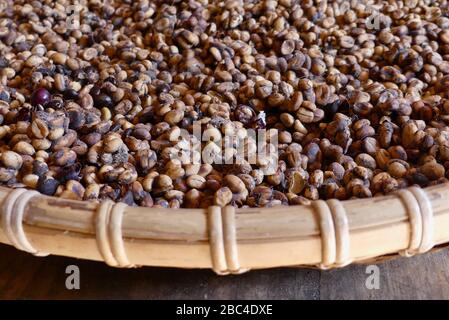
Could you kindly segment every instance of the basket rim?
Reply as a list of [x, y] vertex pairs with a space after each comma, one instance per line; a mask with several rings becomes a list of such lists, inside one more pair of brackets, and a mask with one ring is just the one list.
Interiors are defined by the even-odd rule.
[[429, 251], [432, 247], [449, 242], [449, 189], [449, 182], [425, 188], [412, 187], [393, 194], [365, 199], [313, 201], [311, 205], [281, 206], [266, 208], [241, 208], [212, 206], [206, 209], [174, 209], [131, 207], [121, 203], [71, 200], [43, 195], [37, 192], [19, 188], [15, 189], [0, 187], [0, 199], [2, 203], [0, 231], [0, 243], [13, 244], [16, 248], [38, 255], [53, 254], [93, 260], [101, 260], [115, 267], [153, 266], [191, 268], [211, 268], [219, 274], [239, 273], [252, 269], [306, 265], [325, 269], [339, 267], [355, 262], [378, 261], [380, 257], [393, 254], [412, 255]]

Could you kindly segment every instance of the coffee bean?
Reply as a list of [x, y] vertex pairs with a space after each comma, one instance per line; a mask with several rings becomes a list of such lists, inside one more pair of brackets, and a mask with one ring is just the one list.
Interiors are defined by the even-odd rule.
[[54, 195], [60, 183], [55, 179], [51, 178], [41, 177], [38, 181], [37, 186], [37, 190], [42, 193], [42, 194], [51, 196]]

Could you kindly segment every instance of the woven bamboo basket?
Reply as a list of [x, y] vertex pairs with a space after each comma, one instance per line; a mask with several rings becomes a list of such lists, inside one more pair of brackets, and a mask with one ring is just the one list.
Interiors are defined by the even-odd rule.
[[0, 231], [0, 241], [38, 256], [52, 254], [106, 262], [109, 266], [120, 267], [153, 266], [188, 268], [211, 268], [220, 275], [241, 273], [251, 269], [291, 266], [319, 267], [323, 269], [341, 267], [354, 262], [376, 261], [398, 254], [409, 256], [429, 251], [437, 246], [449, 243], [449, 184], [442, 184], [423, 189], [414, 187], [386, 196], [357, 200], [318, 200], [307, 206], [235, 209], [231, 206], [222, 208], [214, 206], [207, 209], [170, 209], [131, 207], [109, 201], [100, 203], [77, 201], [45, 196], [26, 189], [11, 189], [0, 187], [1, 218]]

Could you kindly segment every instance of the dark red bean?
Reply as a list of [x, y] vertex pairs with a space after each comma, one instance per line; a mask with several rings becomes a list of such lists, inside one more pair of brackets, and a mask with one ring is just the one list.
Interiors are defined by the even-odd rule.
[[51, 99], [51, 95], [49, 91], [44, 88], [40, 88], [36, 90], [35, 90], [32, 95], [31, 98], [31, 104], [34, 106], [40, 105], [45, 106]]

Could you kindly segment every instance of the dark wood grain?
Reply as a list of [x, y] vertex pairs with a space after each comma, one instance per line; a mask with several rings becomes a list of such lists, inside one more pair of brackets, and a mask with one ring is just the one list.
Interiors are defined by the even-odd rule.
[[[243, 275], [220, 277], [208, 270], [187, 270], [156, 268], [126, 269], [117, 269], [108, 267], [102, 263], [52, 256], [44, 258], [39, 258], [20, 252], [8, 246], [0, 245], [0, 299], [112, 299], [116, 298], [135, 299], [449, 299], [449, 251], [446, 250], [409, 259], [403, 258], [378, 264], [381, 278], [379, 290], [369, 290], [364, 286], [367, 277], [365, 265], [354, 265], [342, 269], [321, 272], [316, 270], [291, 268], [264, 270], [255, 270]], [[68, 265], [78, 265], [81, 273], [81, 290], [66, 290], [65, 285], [66, 275], [65, 270]]]
[[327, 272], [321, 273], [320, 290], [322, 299], [350, 299], [354, 298], [363, 299], [449, 299], [449, 270], [448, 266], [449, 256], [449, 250], [443, 250], [439, 252], [421, 255], [411, 258], [402, 258], [383, 263], [378, 265], [381, 278], [379, 290], [367, 290], [365, 286], [366, 274], [366, 266], [357, 266], [339, 270], [334, 270]]

